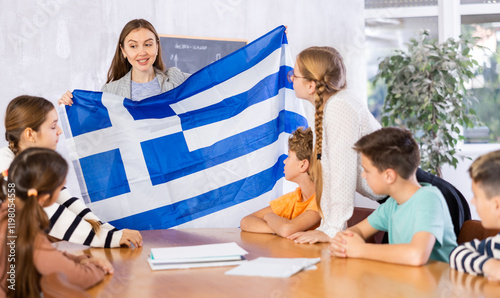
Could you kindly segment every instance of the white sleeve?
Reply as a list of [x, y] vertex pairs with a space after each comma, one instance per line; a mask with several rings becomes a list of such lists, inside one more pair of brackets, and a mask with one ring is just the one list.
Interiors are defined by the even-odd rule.
[[323, 214], [323, 218], [322, 223], [319, 229], [332, 238], [338, 232], [345, 229], [347, 220], [352, 216], [354, 205], [354, 199], [357, 185], [358, 159], [358, 155], [352, 148], [355, 142], [359, 139], [361, 132], [359, 115], [349, 104], [341, 101], [331, 100], [325, 108], [323, 123], [323, 152], [322, 157], [323, 177], [323, 189], [321, 201], [321, 207]]
[[11, 151], [9, 147], [4, 147], [0, 149], [0, 172], [1, 172], [8, 169], [13, 160], [15, 156], [13, 152]]

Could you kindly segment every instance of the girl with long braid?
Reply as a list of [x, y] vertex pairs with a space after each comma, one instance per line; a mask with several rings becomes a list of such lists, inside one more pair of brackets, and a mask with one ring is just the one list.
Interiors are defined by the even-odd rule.
[[371, 190], [361, 176], [362, 169], [360, 159], [357, 153], [352, 149], [354, 144], [359, 138], [380, 128], [380, 125], [367, 108], [356, 96], [347, 89], [346, 76], [346, 69], [342, 58], [338, 51], [331, 47], [311, 47], [304, 50], [298, 55], [294, 69], [288, 76], [293, 85], [297, 97], [311, 102], [315, 107], [315, 142], [311, 165], [311, 175], [315, 183], [317, 204], [321, 211], [322, 219], [320, 227], [316, 230], [296, 233], [288, 237], [298, 243], [305, 243], [328, 242], [338, 232], [345, 229], [347, 220], [353, 215], [355, 191], [372, 199], [380, 199]]
[[59, 251], [52, 246], [45, 231], [49, 226], [50, 222], [43, 208], [53, 204], [64, 186], [68, 169], [66, 161], [56, 151], [45, 148], [30, 148], [21, 152], [14, 160], [7, 171], [2, 172], [2, 176], [0, 180], [0, 198], [2, 209], [8, 208], [8, 213], [1, 212], [0, 219], [0, 242], [4, 244], [0, 245], [0, 297], [39, 297], [42, 290], [40, 282], [42, 277], [59, 272], [64, 274], [68, 283], [82, 289], [89, 288], [103, 279], [106, 273], [113, 273], [113, 266], [106, 259], [92, 258], [87, 255], [75, 256]]

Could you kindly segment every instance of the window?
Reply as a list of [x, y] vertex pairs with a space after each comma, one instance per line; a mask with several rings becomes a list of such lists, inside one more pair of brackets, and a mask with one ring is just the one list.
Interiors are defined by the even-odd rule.
[[[482, 46], [484, 50], [478, 49], [474, 51], [473, 55], [483, 69], [471, 84], [472, 92], [479, 100], [472, 106], [485, 126], [465, 131], [468, 142], [481, 142], [500, 143], [500, 17], [500, 0], [462, 0], [458, 1], [442, 0], [365, 0], [365, 21], [367, 72], [368, 106], [377, 119], [380, 119], [383, 102], [386, 95], [386, 88], [382, 83], [372, 86], [373, 78], [378, 70], [378, 62], [396, 49], [405, 49], [409, 39], [415, 37], [418, 31], [422, 29], [427, 29], [433, 38], [444, 40], [450, 37], [456, 38], [460, 35], [479, 37], [477, 43]], [[455, 32], [457, 36], [438, 36], [451, 33]], [[450, 18], [450, 11], [456, 11]], [[454, 28], [454, 23], [462, 25]], [[447, 21], [439, 23], [440, 18]]]
[[482, 49], [476, 49], [473, 54], [475, 59], [483, 69], [471, 83], [471, 88], [478, 101], [474, 103], [473, 107], [481, 121], [486, 125], [484, 128], [476, 130], [476, 135], [482, 132], [485, 134], [484, 138], [489, 140], [489, 142], [500, 142], [500, 46], [500, 15], [483, 15], [479, 16], [464, 16], [461, 18], [462, 28], [462, 35], [472, 37], [478, 38], [476, 43], [484, 48]]
[[381, 58], [391, 55], [394, 50], [406, 48], [406, 43], [417, 34], [419, 30], [424, 29], [428, 30], [433, 38], [437, 38], [437, 32], [438, 22], [437, 17], [414, 17], [410, 18], [381, 18], [365, 19], [365, 25], [366, 45], [365, 56], [367, 60], [367, 68], [368, 88], [367, 92], [368, 100], [368, 106], [373, 115], [380, 121], [382, 108], [385, 97], [387, 93], [385, 85], [379, 82], [376, 86], [373, 86], [373, 77], [378, 73], [378, 68]]
[[406, 7], [427, 6], [436, 6], [437, 4], [437, 0], [365, 0], [365, 9], [376, 9], [380, 8], [399, 7]]
[[461, 0], [461, 4], [495, 4], [500, 3], [500, 1], [496, 0]]

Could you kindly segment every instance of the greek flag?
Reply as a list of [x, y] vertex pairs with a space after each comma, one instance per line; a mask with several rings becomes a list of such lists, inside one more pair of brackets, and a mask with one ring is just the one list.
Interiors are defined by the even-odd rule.
[[84, 201], [101, 220], [109, 222], [116, 227], [143, 230], [176, 227], [238, 227], [241, 218], [266, 204], [283, 193], [283, 161], [286, 157], [288, 135], [300, 126], [308, 127], [302, 100], [296, 98], [287, 77], [294, 63], [289, 51], [284, 27], [280, 26], [246, 46], [191, 75], [183, 84], [168, 92], [137, 102], [111, 94], [79, 90], [73, 92], [73, 105], [60, 110], [67, 150], [76, 172]]

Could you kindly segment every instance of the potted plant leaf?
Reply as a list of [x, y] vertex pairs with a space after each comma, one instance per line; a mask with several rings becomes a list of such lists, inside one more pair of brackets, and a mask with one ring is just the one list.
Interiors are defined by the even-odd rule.
[[456, 168], [458, 161], [456, 157], [458, 142], [464, 139], [463, 128], [472, 127], [478, 122], [474, 111], [470, 108], [473, 98], [465, 86], [479, 68], [478, 63], [471, 57], [471, 50], [474, 45], [469, 40], [461, 39], [457, 40], [449, 39], [440, 45], [435, 39], [431, 39], [427, 31], [422, 31], [416, 39], [411, 39], [406, 51], [398, 50], [391, 56], [387, 57], [380, 62], [379, 69], [374, 81], [382, 80], [387, 86], [387, 94], [383, 107], [382, 126], [403, 126], [410, 130], [419, 144], [421, 153], [421, 168], [442, 177], [441, 170], [442, 165], [449, 164]]

